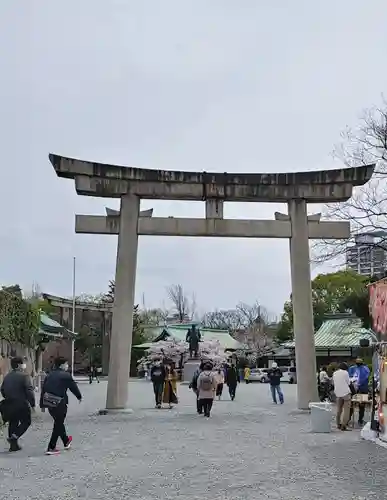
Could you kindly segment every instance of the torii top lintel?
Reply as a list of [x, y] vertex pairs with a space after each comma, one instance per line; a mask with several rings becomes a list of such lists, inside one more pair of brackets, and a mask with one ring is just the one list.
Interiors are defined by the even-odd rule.
[[238, 202], [286, 202], [293, 199], [302, 199], [310, 203], [322, 203], [347, 200], [351, 197], [353, 187], [363, 185], [371, 179], [375, 165], [370, 165], [332, 170], [283, 173], [217, 173], [157, 170], [97, 163], [50, 154], [49, 158], [58, 176], [65, 178], [74, 179], [77, 193], [83, 195], [114, 198], [130, 193], [146, 199], [196, 200], [215, 199]]

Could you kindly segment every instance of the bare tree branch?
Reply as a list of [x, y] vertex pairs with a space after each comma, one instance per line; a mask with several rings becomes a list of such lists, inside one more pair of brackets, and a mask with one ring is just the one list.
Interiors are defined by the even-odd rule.
[[196, 310], [196, 299], [194, 295], [192, 297], [192, 303], [189, 299], [185, 293], [182, 285], [178, 284], [167, 287], [167, 293], [169, 298], [172, 303], [179, 322], [183, 323], [184, 321], [191, 320]]
[[351, 225], [351, 240], [345, 240], [328, 241], [322, 240], [312, 245], [313, 255], [313, 262], [319, 263], [338, 258], [343, 259], [348, 245], [352, 244], [357, 235], [367, 233], [374, 233], [375, 241], [368, 246], [387, 249], [387, 102], [383, 100], [382, 107], [373, 108], [365, 112], [357, 128], [353, 129], [348, 128], [342, 135], [343, 142], [335, 148], [334, 155], [350, 167], [376, 163], [375, 173], [372, 180], [366, 185], [354, 189], [354, 193], [351, 199], [344, 203], [337, 203], [327, 206], [323, 212], [324, 216], [330, 219], [350, 221]]
[[257, 302], [251, 305], [244, 303], [239, 303], [235, 309], [227, 310], [219, 310], [206, 313], [202, 319], [202, 325], [208, 328], [216, 328], [227, 329], [236, 339], [245, 344], [252, 350], [259, 353], [263, 351], [273, 343], [273, 332], [269, 326], [272, 319], [269, 315], [266, 309]]

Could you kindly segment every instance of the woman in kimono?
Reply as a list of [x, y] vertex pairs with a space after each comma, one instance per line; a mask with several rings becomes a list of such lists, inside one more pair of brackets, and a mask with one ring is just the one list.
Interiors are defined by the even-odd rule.
[[165, 368], [165, 380], [163, 394], [163, 403], [168, 404], [170, 409], [174, 406], [172, 405], [178, 403], [177, 392], [177, 373], [174, 366], [174, 362], [167, 362]]

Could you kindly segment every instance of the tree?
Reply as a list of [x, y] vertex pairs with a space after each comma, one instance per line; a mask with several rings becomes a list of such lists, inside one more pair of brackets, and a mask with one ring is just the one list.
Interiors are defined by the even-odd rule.
[[83, 293], [75, 297], [76, 302], [84, 303], [89, 304], [96, 304], [96, 305], [104, 303], [106, 295], [102, 293], [98, 294], [91, 294]]
[[10, 287], [3, 287], [0, 293], [0, 337], [11, 344], [16, 343], [20, 343], [26, 346], [31, 347], [35, 345], [40, 325], [39, 310], [23, 298], [21, 289], [19, 285], [15, 285]]
[[24, 354], [30, 358], [33, 366], [33, 373], [36, 372], [37, 353], [43, 341], [43, 339], [39, 333], [40, 325], [40, 308], [35, 304], [31, 303], [23, 298], [22, 291], [19, 285], [4, 287], [0, 290], [0, 339], [5, 340], [8, 344], [11, 350], [15, 352], [18, 347], [23, 346], [24, 350]]
[[191, 299], [187, 296], [181, 284], [168, 286], [167, 291], [168, 297], [172, 303], [177, 320], [181, 323], [188, 320], [192, 320], [195, 314], [196, 310], [196, 299], [193, 293]]
[[348, 244], [354, 241], [357, 234], [372, 233], [375, 237], [375, 241], [367, 243], [371, 249], [373, 247], [387, 249], [387, 113], [387, 104], [385, 100], [380, 107], [375, 107], [365, 112], [356, 129], [347, 129], [343, 135], [343, 142], [335, 148], [334, 155], [342, 161], [347, 167], [376, 164], [375, 172], [372, 180], [364, 186], [354, 189], [354, 193], [351, 199], [344, 203], [335, 203], [325, 209], [324, 215], [329, 218], [351, 222], [351, 240], [326, 241], [322, 240], [313, 245], [315, 262], [322, 262], [339, 257], [344, 256]]
[[235, 309], [225, 310], [217, 310], [205, 314], [201, 320], [202, 325], [208, 328], [217, 328], [229, 330], [232, 335], [251, 349], [257, 352], [261, 352], [271, 345], [273, 340], [272, 332], [269, 327], [270, 322], [267, 310], [256, 301], [252, 305], [244, 303], [239, 303]]
[[161, 325], [165, 323], [168, 317], [168, 312], [162, 309], [156, 308], [151, 309], [141, 309], [140, 313], [141, 320], [144, 325], [151, 326], [156, 326]]
[[353, 292], [345, 298], [343, 302], [343, 306], [347, 309], [352, 311], [356, 316], [362, 320], [362, 326], [368, 329], [372, 329], [372, 318], [370, 314], [369, 299], [369, 290], [367, 285], [376, 281], [377, 281], [377, 277], [371, 277], [365, 281], [363, 289], [357, 292]]
[[[132, 341], [132, 345], [140, 345], [148, 340], [144, 328], [144, 324], [141, 317], [139, 310], [139, 306], [135, 304], [133, 312], [133, 320]], [[130, 372], [132, 376], [136, 375], [137, 367], [138, 362], [142, 355], [140, 350], [136, 349], [132, 349], [131, 354]]]
[[[348, 301], [349, 297], [361, 296], [365, 289], [366, 284], [369, 282], [369, 278], [358, 274], [351, 270], [344, 270], [333, 273], [321, 274], [312, 280], [312, 301], [314, 317], [314, 327], [317, 331], [323, 322], [326, 314], [345, 312], [350, 309]], [[284, 312], [281, 319], [277, 333], [277, 337], [286, 340], [293, 337], [293, 314], [291, 299], [284, 304]], [[353, 300], [353, 306], [355, 301]]]
[[278, 343], [283, 343], [292, 339], [293, 337], [293, 309], [291, 300], [285, 302], [284, 307], [284, 311], [281, 316], [281, 319], [278, 325], [277, 330], [275, 333], [275, 338]]
[[232, 309], [228, 310], [217, 310], [205, 313], [205, 314], [202, 318], [201, 323], [204, 327], [208, 328], [229, 330], [230, 332], [234, 332], [240, 330], [243, 326], [242, 319], [239, 313], [238, 309]]
[[115, 280], [110, 280], [109, 283], [108, 287], [108, 291], [103, 297], [103, 301], [112, 303], [114, 302], [115, 292]]

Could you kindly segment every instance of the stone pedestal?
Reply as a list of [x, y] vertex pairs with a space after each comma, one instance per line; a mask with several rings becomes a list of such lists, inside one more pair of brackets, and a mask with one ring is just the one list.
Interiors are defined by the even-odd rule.
[[189, 384], [192, 380], [194, 374], [197, 369], [199, 368], [201, 361], [200, 359], [189, 359], [189, 360], [185, 362], [183, 370], [183, 376], [182, 383], [185, 384]]
[[309, 403], [319, 401], [318, 396], [316, 371], [316, 356], [314, 336], [314, 330], [310, 265], [309, 252], [308, 227], [306, 202], [302, 200], [290, 200], [289, 205], [289, 211], [291, 222], [290, 257], [291, 271], [293, 315], [294, 319], [293, 323], [295, 343], [297, 379], [297, 397], [298, 409], [309, 410]]

